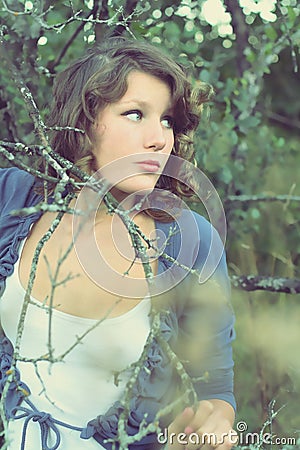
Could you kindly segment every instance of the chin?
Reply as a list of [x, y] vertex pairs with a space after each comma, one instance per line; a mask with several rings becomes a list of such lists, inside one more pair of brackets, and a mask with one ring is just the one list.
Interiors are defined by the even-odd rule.
[[143, 179], [144, 177], [139, 180], [129, 179], [119, 183], [111, 189], [111, 193], [117, 198], [121, 197], [124, 198], [130, 196], [137, 195], [142, 196], [147, 195], [151, 193], [155, 187], [158, 178], [153, 179], [153, 175], [151, 179]]
[[[117, 189], [115, 188], [110, 191], [113, 196], [120, 202], [124, 201], [124, 203], [123, 207], [129, 209], [133, 207], [135, 203], [138, 203], [141, 199], [142, 198], [147, 196], [153, 191], [154, 187], [154, 186], [150, 187], [138, 187], [137, 189], [133, 190], [128, 190], [130, 189], [123, 190]], [[128, 201], [128, 203], [126, 203], [126, 198]]]

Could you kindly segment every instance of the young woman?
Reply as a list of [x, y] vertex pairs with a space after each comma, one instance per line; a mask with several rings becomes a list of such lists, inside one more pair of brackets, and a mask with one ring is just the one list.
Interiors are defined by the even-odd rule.
[[[73, 174], [62, 195], [66, 198], [72, 193], [69, 207], [76, 215], [65, 213], [41, 248], [27, 310], [23, 307], [26, 287], [30, 281], [31, 264], [40, 241], [55, 222], [57, 214], [49, 210], [18, 216], [10, 214], [12, 210], [33, 206], [45, 200], [40, 180], [16, 168], [0, 170], [0, 282], [2, 296], [0, 306], [3, 335], [1, 343], [1, 385], [6, 416], [9, 421], [7, 436], [8, 450], [39, 449], [136, 449], [231, 448], [235, 405], [233, 394], [231, 342], [233, 338], [233, 316], [228, 297], [229, 292], [225, 256], [215, 259], [215, 266], [207, 283], [198, 283], [197, 276], [206, 264], [215, 232], [207, 221], [198, 214], [176, 207], [174, 215], [163, 194], [189, 195], [192, 190], [184, 188], [184, 181], [190, 174], [169, 177], [167, 167], [172, 158], [194, 161], [192, 135], [198, 124], [202, 104], [209, 99], [209, 89], [202, 86], [193, 92], [183, 69], [168, 56], [149, 44], [120, 38], [110, 38], [73, 63], [57, 77], [54, 92], [54, 102], [49, 123], [52, 128], [51, 144], [54, 151], [90, 175], [96, 174], [109, 180], [109, 190], [121, 207], [117, 213], [110, 210], [108, 203], [97, 190], [98, 204], [93, 206], [93, 220], [86, 230], [74, 227], [83, 204], [91, 205], [89, 194], [80, 204], [84, 184]], [[127, 209], [132, 224], [137, 225], [150, 249], [137, 252], [120, 209]], [[159, 206], [151, 206], [150, 197], [156, 191], [162, 194]], [[55, 183], [49, 182], [47, 200], [51, 203], [55, 195]], [[93, 253], [95, 248], [101, 253], [102, 268]], [[52, 167], [47, 167], [47, 174], [59, 178]], [[155, 249], [162, 244], [165, 235], [164, 249], [157, 253]], [[181, 266], [174, 263], [181, 251]]]

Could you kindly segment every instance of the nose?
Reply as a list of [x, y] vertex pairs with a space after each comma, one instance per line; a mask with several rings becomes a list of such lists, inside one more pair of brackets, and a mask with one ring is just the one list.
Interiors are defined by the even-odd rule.
[[160, 121], [158, 122], [160, 123], [155, 123], [149, 124], [149, 126], [145, 135], [144, 144], [145, 148], [146, 148], [153, 151], [157, 151], [162, 150], [165, 146], [167, 141], [166, 136], [166, 131], [162, 125]]

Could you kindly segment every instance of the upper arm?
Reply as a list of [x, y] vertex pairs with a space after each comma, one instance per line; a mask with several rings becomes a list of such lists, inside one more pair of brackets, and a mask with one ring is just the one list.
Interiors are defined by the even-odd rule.
[[14, 168], [0, 169], [0, 297], [5, 290], [5, 280], [7, 276], [11, 275], [15, 263], [18, 257], [19, 236], [26, 237], [30, 225], [31, 215], [24, 217], [11, 215], [12, 210], [20, 209], [32, 203], [28, 202], [35, 196], [37, 198], [37, 194], [32, 194], [32, 187], [35, 180], [33, 176], [24, 171]]
[[234, 323], [234, 316], [230, 302], [218, 282], [213, 279], [203, 285], [191, 287], [189, 300], [185, 305], [184, 311], [179, 320], [179, 336], [177, 353], [182, 361], [187, 372], [191, 377], [199, 400], [215, 398], [224, 400], [236, 408], [233, 392], [233, 365], [232, 342], [235, 338]]
[[187, 276], [182, 284], [181, 295], [184, 299], [184, 306], [179, 317], [179, 328], [178, 351], [187, 371], [194, 380], [194, 386], [200, 400], [201, 399], [217, 398], [227, 401], [235, 408], [235, 403], [233, 395], [233, 369], [232, 342], [235, 336], [234, 327], [234, 315], [230, 300], [230, 284], [227, 271], [226, 257], [223, 245], [217, 234], [215, 236], [215, 253], [211, 246], [211, 236], [216, 232], [206, 220], [201, 218], [199, 222], [199, 228], [200, 242], [193, 268], [203, 273], [204, 264], [209, 264], [207, 272], [211, 272], [211, 276], [203, 283], [201, 278], [191, 274]]
[[28, 196], [29, 191], [32, 186], [34, 182], [34, 177], [26, 172], [14, 167], [7, 169], [0, 169], [0, 216], [9, 215], [13, 209], [18, 209], [22, 207], [26, 204], [26, 200]]

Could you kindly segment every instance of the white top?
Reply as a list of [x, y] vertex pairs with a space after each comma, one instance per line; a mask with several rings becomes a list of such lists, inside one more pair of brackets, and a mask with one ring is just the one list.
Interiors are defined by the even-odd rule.
[[[99, 321], [75, 316], [52, 309], [52, 319], [51, 344], [54, 351], [54, 356], [58, 357], [71, 348], [79, 336], [90, 330], [80, 343], [75, 346], [62, 362], [51, 364], [46, 361], [38, 362], [37, 369], [43, 383], [39, 380], [34, 365], [29, 362], [18, 362], [22, 380], [31, 390], [30, 399], [38, 410], [47, 412], [57, 419], [79, 427], [85, 427], [86, 423], [100, 414], [104, 414], [121, 395], [128, 379], [126, 371], [120, 374], [118, 387], [114, 382], [114, 374], [125, 369], [139, 358], [150, 330], [149, 312], [151, 299], [147, 297], [122, 316], [105, 319], [94, 328]], [[24, 330], [21, 341], [21, 356], [29, 358], [37, 358], [48, 353], [49, 308], [32, 298], [27, 311]], [[18, 277], [19, 265], [17, 261], [13, 273], [6, 281], [6, 289], [0, 302], [0, 311], [2, 326], [6, 335], [15, 347], [19, 319], [25, 292]], [[63, 439], [59, 448], [66, 450], [98, 450], [103, 447], [92, 439], [81, 440], [78, 432], [59, 427]], [[41, 449], [39, 424], [30, 420], [26, 440], [26, 450]], [[10, 422], [13, 441], [8, 450], [19, 450], [24, 418]]]

